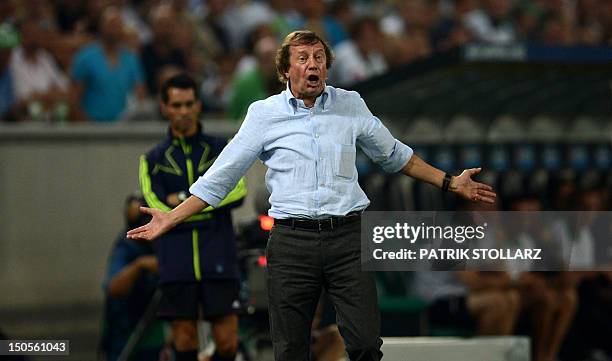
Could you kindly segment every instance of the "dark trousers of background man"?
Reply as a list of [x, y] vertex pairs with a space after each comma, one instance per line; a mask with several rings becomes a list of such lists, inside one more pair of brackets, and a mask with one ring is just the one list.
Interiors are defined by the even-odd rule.
[[336, 310], [338, 327], [343, 338], [351, 361], [379, 361], [382, 357], [380, 331], [380, 314], [378, 309], [376, 287], [372, 273], [361, 272], [360, 255], [360, 222], [356, 221], [331, 230], [312, 231], [281, 225], [274, 226], [269, 239], [267, 249], [268, 290], [271, 332], [276, 361], [309, 361], [311, 325], [321, 291], [321, 286], [325, 288]]

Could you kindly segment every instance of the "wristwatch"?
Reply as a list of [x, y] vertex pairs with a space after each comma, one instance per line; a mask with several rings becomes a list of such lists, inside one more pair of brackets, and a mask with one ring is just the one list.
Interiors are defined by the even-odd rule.
[[450, 173], [445, 173], [443, 180], [442, 186], [442, 190], [446, 192], [450, 190], [449, 189], [452, 179], [452, 175], [448, 174]]
[[178, 194], [178, 200], [181, 202], [185, 201], [189, 196], [189, 194], [188, 193], [184, 191], [180, 191]]

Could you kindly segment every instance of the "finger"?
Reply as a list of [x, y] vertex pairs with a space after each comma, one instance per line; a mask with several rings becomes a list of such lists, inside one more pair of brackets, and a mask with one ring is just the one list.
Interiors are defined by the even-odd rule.
[[494, 188], [486, 184], [482, 183], [476, 182], [477, 189], [482, 189], [490, 191], [494, 190], [492, 189]]
[[492, 198], [496, 198], [496, 193], [484, 190], [479, 190], [478, 193], [478, 195], [487, 197]]
[[140, 207], [140, 212], [144, 213], [145, 214], [153, 215], [153, 209], [143, 206]]
[[136, 240], [141, 238], [142, 237], [141, 234], [137, 233], [138, 234], [128, 234], [125, 236], [129, 239], [133, 239]]
[[148, 230], [147, 232], [144, 232], [137, 235], [137, 239], [141, 240], [142, 241], [150, 241], [150, 238]]
[[128, 236], [132, 235], [136, 235], [146, 231], [148, 228], [148, 224], [141, 226], [134, 229], [128, 231], [127, 234]]
[[143, 232], [146, 231], [146, 225], [127, 231], [127, 235], [135, 235]]
[[478, 202], [483, 201], [489, 203], [494, 203], [495, 201], [495, 197], [490, 196], [481, 194], [479, 193], [473, 193], [470, 198], [471, 201]]
[[479, 201], [491, 204], [495, 203], [495, 199], [491, 197], [479, 196], [478, 195], [478, 199]]
[[468, 169], [468, 173], [470, 176], [470, 177], [479, 173], [480, 173], [480, 172], [482, 168], [470, 168], [472, 169]]
[[144, 232], [134, 234], [132, 235], [128, 235], [128, 238], [136, 240], [149, 241], [153, 240], [152, 239], [150, 235], [150, 232], [146, 231], [142, 231]]

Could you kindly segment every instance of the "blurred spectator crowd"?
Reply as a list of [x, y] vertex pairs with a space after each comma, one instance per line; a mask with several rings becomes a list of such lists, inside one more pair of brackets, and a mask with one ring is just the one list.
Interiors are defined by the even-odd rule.
[[186, 70], [197, 77], [201, 85], [205, 112], [238, 120], [243, 117], [250, 103], [282, 90], [284, 86], [276, 79], [274, 60], [276, 47], [290, 31], [307, 28], [321, 33], [335, 49], [336, 59], [328, 83], [346, 87], [397, 66], [474, 41], [501, 44], [526, 41], [554, 45], [612, 45], [612, 0], [337, 0], [91, 0], [0, 0], [0, 115], [3, 120], [72, 121], [114, 122], [123, 119], [159, 119], [156, 97], [160, 82], [181, 70]]

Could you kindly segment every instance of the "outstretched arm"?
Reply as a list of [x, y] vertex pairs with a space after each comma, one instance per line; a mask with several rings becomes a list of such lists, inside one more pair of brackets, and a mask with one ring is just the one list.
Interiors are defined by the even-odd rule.
[[[459, 176], [453, 176], [450, 183], [449, 190], [468, 200], [475, 201], [479, 201], [489, 203], [494, 203], [496, 196], [491, 186], [474, 181], [470, 178], [481, 171], [481, 168], [465, 169]], [[414, 154], [401, 170], [402, 173], [441, 188], [442, 186], [445, 173], [427, 163]]]
[[[152, 241], [182, 222], [209, 206], [217, 207], [223, 205], [223, 201], [240, 180], [259, 155], [263, 148], [261, 135], [264, 128], [258, 126], [257, 114], [253, 116], [251, 110], [254, 105], [252, 105], [239, 131], [230, 143], [226, 146], [206, 173], [190, 186], [190, 191], [193, 195], [169, 212], [145, 207], [141, 207], [141, 211], [152, 216], [151, 221], [147, 224], [127, 232], [127, 238]], [[244, 196], [244, 181], [242, 184], [230, 200], [231, 201]]]
[[141, 212], [151, 215], [152, 217], [151, 221], [145, 225], [131, 230], [127, 232], [127, 237], [133, 239], [138, 239], [150, 241], [154, 240], [191, 216], [198, 213], [209, 204], [197, 197], [192, 195], [189, 198], [172, 210], [168, 212], [156, 209], [145, 207], [140, 208]]

